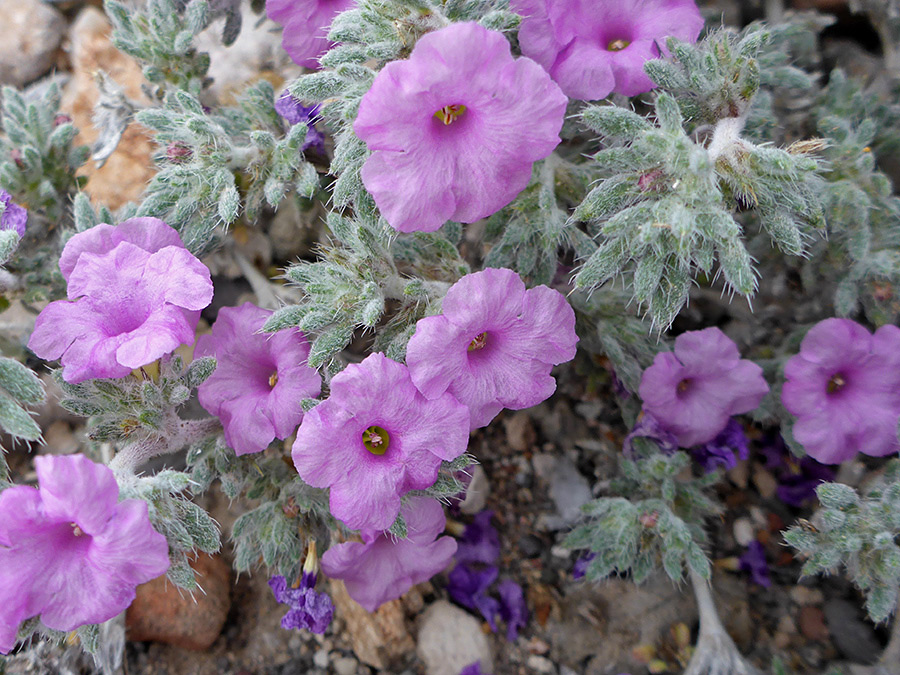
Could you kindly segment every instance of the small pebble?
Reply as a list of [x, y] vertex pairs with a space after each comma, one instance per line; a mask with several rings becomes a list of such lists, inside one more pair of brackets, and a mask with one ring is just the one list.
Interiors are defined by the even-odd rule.
[[824, 597], [821, 590], [804, 586], [797, 586], [790, 590], [790, 596], [792, 601], [799, 606], [812, 605], [819, 605], [823, 603]]
[[521, 537], [518, 543], [519, 549], [525, 558], [532, 558], [539, 557], [544, 545], [541, 539], [532, 534], [528, 534]]
[[823, 610], [819, 607], [808, 605], [802, 607], [799, 612], [798, 621], [800, 631], [803, 636], [812, 641], [821, 642], [828, 640], [829, 636], [829, 631], [825, 621], [825, 616]]
[[554, 674], [556, 673], [556, 668], [552, 661], [545, 657], [537, 655], [530, 655], [527, 660], [527, 664], [528, 668], [537, 673]]
[[313, 661], [316, 666], [323, 669], [328, 667], [330, 661], [329, 652], [325, 649], [321, 649], [316, 651], [313, 657]]
[[352, 657], [341, 657], [335, 659], [333, 664], [334, 672], [338, 675], [356, 675], [358, 667], [358, 661]]
[[749, 546], [750, 543], [756, 539], [755, 534], [754, 527], [749, 518], [743, 517], [734, 521], [733, 528], [733, 534], [736, 541], [740, 546], [745, 547]]

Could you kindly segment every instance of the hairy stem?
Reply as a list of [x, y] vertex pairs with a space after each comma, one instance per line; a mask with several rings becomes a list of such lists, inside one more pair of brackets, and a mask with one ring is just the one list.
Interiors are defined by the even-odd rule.
[[202, 420], [181, 420], [173, 410], [168, 413], [163, 426], [158, 435], [146, 437], [120, 449], [109, 465], [118, 479], [132, 477], [138, 469], [154, 457], [175, 452], [215, 433], [221, 428], [218, 420], [213, 418]]
[[698, 639], [695, 651], [683, 675], [758, 675], [759, 672], [743, 659], [733, 641], [724, 628], [717, 612], [709, 583], [693, 570], [689, 570], [690, 577], [698, 607], [700, 626]]

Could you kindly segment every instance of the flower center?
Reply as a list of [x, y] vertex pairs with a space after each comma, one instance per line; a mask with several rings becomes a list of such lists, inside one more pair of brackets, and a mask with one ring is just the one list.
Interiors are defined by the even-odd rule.
[[684, 393], [690, 389], [692, 382], [691, 378], [685, 378], [680, 381], [677, 386], [677, 392], [680, 394]]
[[470, 343], [467, 348], [467, 351], [471, 352], [474, 351], [479, 351], [485, 348], [487, 343], [487, 339], [486, 332], [482, 332], [472, 339]]
[[367, 450], [374, 455], [380, 456], [385, 454], [389, 446], [389, 435], [386, 430], [378, 426], [373, 425], [364, 430], [362, 434], [363, 443]]
[[826, 390], [828, 394], [833, 394], [842, 390], [846, 384], [846, 381], [841, 373], [835, 373], [830, 379], [827, 384]]
[[84, 535], [84, 534], [83, 530], [74, 522], [69, 524], [73, 527], [73, 535], [76, 537], [80, 537]]
[[610, 41], [607, 46], [607, 50], [614, 52], [622, 51], [630, 45], [630, 41], [623, 39], [616, 39]]
[[452, 124], [455, 120], [463, 115], [466, 111], [466, 106], [461, 104], [453, 104], [442, 107], [434, 113], [434, 117], [443, 122], [444, 126]]
[[270, 387], [270, 388], [274, 388], [278, 382], [278, 375], [277, 371], [275, 371], [269, 376], [268, 381], [268, 383]]

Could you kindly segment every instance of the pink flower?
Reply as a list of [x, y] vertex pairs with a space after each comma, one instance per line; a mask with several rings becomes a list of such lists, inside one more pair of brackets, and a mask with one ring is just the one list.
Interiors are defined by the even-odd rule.
[[359, 364], [351, 365], [332, 379], [330, 397], [306, 414], [298, 430], [292, 453], [294, 463], [302, 479], [313, 487], [330, 487], [330, 506], [332, 514], [353, 529], [385, 530], [392, 524], [400, 511], [401, 495], [412, 490], [424, 489], [435, 483], [442, 460], [450, 461], [463, 453], [468, 443], [469, 420], [468, 411], [448, 393], [429, 401], [415, 389], [406, 367], [374, 352]]
[[319, 374], [307, 365], [310, 348], [305, 336], [297, 329], [281, 331], [272, 335], [256, 334], [272, 313], [248, 302], [237, 308], [221, 308], [211, 334], [199, 337], [194, 353], [195, 357], [212, 356], [217, 359], [216, 371], [198, 389], [199, 401], [206, 411], [221, 419], [228, 445], [239, 455], [263, 451], [274, 438], [284, 439], [293, 433], [303, 416], [301, 399], [317, 397], [322, 389]]
[[457, 546], [456, 541], [448, 536], [437, 538], [446, 525], [442, 507], [434, 500], [416, 496], [401, 510], [408, 528], [408, 538], [397, 541], [388, 534], [367, 530], [362, 531], [363, 542], [350, 542], [334, 545], [322, 556], [322, 570], [330, 577], [343, 580], [350, 596], [366, 610], [374, 611], [385, 602], [398, 598], [416, 584], [425, 581], [445, 568], [452, 558]]
[[793, 427], [794, 438], [803, 445], [809, 455], [820, 462], [833, 465], [852, 458], [859, 452], [874, 456], [884, 456], [898, 451], [897, 426], [900, 415], [900, 328], [890, 325], [881, 326], [873, 335], [864, 327], [848, 319], [831, 318], [820, 322], [808, 332], [801, 344], [800, 351], [786, 363], [782, 402], [797, 419]]
[[118, 486], [112, 473], [107, 467], [93, 463], [82, 455], [35, 457], [35, 463], [40, 489], [17, 485], [0, 493], [0, 652], [7, 653], [13, 648], [19, 622], [38, 614], [45, 625], [55, 630], [69, 631], [86, 624], [100, 623], [112, 618], [128, 607], [134, 599], [136, 586], [164, 574], [169, 565], [168, 546], [164, 537], [151, 527], [146, 502], [133, 499], [118, 502]]
[[152, 362], [183, 344], [192, 344], [200, 310], [211, 302], [213, 289], [208, 269], [184, 247], [175, 231], [157, 219], [146, 218], [127, 221], [118, 227], [103, 224], [71, 238], [64, 249], [60, 261], [61, 270], [68, 283], [69, 300], [51, 302], [38, 317], [28, 346], [39, 358], [60, 359], [64, 367], [63, 378], [73, 383], [88, 379], [125, 377], [134, 369]]
[[28, 217], [28, 213], [26, 209], [12, 201], [12, 196], [4, 190], [0, 189], [0, 203], [4, 207], [0, 221], [0, 230], [14, 230], [20, 238], [25, 234]]
[[354, 130], [372, 152], [361, 171], [362, 181], [391, 227], [403, 232], [437, 230], [448, 219], [469, 223], [494, 213], [514, 199], [530, 180], [532, 163], [549, 155], [558, 143], [567, 100], [548, 76], [531, 59], [514, 59], [505, 36], [472, 23], [457, 23], [421, 37], [407, 60], [390, 62], [378, 73], [370, 90], [362, 98]]
[[354, 0], [266, 0], [266, 13], [270, 19], [284, 26], [282, 41], [283, 47], [293, 61], [299, 65], [312, 69], [319, 68], [318, 58], [328, 50], [332, 44], [327, 38], [332, 21], [337, 14], [354, 6]]
[[655, 86], [643, 70], [644, 62], [660, 57], [659, 47], [669, 35], [688, 42], [696, 41], [704, 22], [694, 0], [512, 0], [512, 8], [524, 17], [518, 35], [522, 53], [542, 65], [569, 97], [585, 100], [603, 99], [613, 92], [631, 96], [650, 90]]
[[544, 286], [527, 290], [519, 276], [512, 270], [489, 268], [464, 277], [450, 288], [443, 301], [442, 314], [420, 320], [407, 348], [407, 362], [414, 385], [429, 399], [449, 393], [470, 408], [472, 429], [486, 426], [503, 408], [522, 409], [533, 406], [549, 397], [556, 390], [556, 382], [550, 374], [552, 366], [574, 359], [577, 341], [574, 311], [559, 292]]
[[713, 328], [683, 333], [675, 339], [674, 352], [662, 352], [657, 354], [652, 365], [644, 371], [639, 389], [644, 411], [656, 419], [662, 429], [673, 435], [680, 446], [685, 448], [713, 440], [726, 426], [731, 416], [748, 412], [756, 408], [768, 391], [768, 386], [762, 375], [762, 369], [753, 362], [741, 358], [736, 345], [719, 328]]

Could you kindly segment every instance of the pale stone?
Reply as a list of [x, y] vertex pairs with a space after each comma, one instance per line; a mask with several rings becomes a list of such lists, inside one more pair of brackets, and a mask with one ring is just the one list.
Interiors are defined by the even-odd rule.
[[0, 42], [0, 83], [21, 87], [47, 73], [53, 65], [55, 55], [64, 34], [66, 26], [65, 18], [58, 10], [39, 0], [0, 0], [0, 24], [3, 28], [4, 39]]
[[490, 673], [494, 672], [492, 655], [487, 638], [481, 629], [481, 623], [470, 614], [444, 600], [435, 603], [428, 608], [422, 617], [418, 634], [418, 654], [425, 664], [427, 675], [458, 675], [462, 669], [476, 661], [480, 662], [482, 672]]

